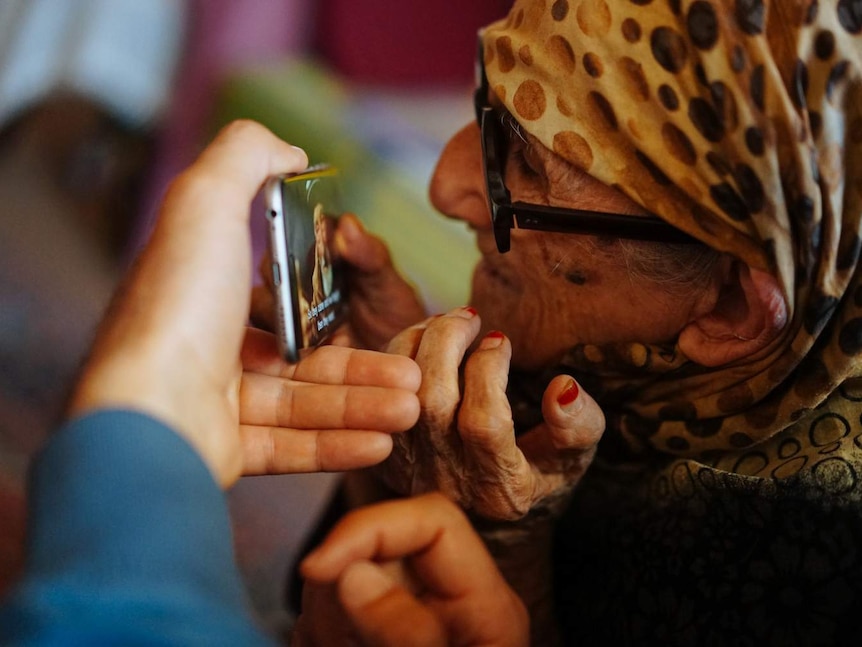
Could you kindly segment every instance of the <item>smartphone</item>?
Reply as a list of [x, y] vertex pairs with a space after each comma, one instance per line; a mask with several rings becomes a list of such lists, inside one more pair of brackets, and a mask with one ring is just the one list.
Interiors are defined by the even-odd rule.
[[297, 362], [304, 349], [314, 347], [325, 341], [346, 318], [346, 284], [343, 265], [334, 252], [332, 241], [341, 209], [337, 169], [328, 165], [317, 165], [298, 173], [271, 177], [264, 186], [264, 193], [269, 229], [269, 240], [275, 307], [276, 331], [281, 352], [288, 362]]

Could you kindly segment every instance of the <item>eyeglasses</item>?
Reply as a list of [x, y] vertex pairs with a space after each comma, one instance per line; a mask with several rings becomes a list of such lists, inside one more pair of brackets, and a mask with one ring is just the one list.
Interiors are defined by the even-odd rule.
[[639, 240], [675, 243], [695, 243], [699, 241], [655, 216], [637, 216], [578, 209], [561, 208], [517, 201], [513, 202], [504, 180], [507, 136], [500, 118], [488, 100], [488, 80], [484, 69], [483, 46], [480, 37], [476, 67], [478, 87], [474, 94], [474, 105], [481, 134], [484, 173], [486, 182], [490, 214], [496, 243], [499, 253], [505, 253], [511, 249], [511, 228], [582, 234]]

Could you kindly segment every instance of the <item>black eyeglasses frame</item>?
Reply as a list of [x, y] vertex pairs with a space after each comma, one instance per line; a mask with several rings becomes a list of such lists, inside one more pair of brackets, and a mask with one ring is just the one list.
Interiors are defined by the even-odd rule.
[[562, 208], [513, 200], [504, 180], [506, 149], [506, 135], [500, 117], [489, 101], [487, 76], [485, 72], [483, 44], [480, 37], [476, 65], [477, 87], [474, 93], [474, 106], [481, 135], [483, 165], [490, 215], [498, 251], [505, 254], [511, 248], [511, 229], [516, 228], [554, 232], [672, 243], [700, 243], [693, 237], [655, 216], [639, 216], [580, 209]]

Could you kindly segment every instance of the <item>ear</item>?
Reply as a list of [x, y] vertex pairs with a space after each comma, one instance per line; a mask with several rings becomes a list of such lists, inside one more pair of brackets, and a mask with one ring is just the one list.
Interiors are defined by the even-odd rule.
[[787, 306], [777, 280], [771, 275], [759, 270], [753, 269], [741, 261], [735, 261], [730, 265], [714, 306], [708, 313], [700, 316], [682, 329], [678, 339], [678, 347], [691, 360], [704, 366], [711, 367], [723, 365], [751, 355], [763, 348], [777, 336], [787, 323]]

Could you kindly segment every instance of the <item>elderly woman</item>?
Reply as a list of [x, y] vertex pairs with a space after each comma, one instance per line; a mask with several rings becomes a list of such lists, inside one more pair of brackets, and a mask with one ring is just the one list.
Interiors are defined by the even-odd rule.
[[[858, 0], [823, 3], [796, 1], [517, 0], [508, 17], [481, 31], [477, 119], [449, 141], [432, 180], [431, 197], [438, 209], [474, 228], [482, 258], [474, 273], [470, 306], [414, 325], [423, 314], [392, 269], [382, 245], [347, 218], [336, 235], [340, 250], [355, 267], [354, 330], [372, 345], [383, 345], [401, 325], [414, 324], [388, 342], [389, 351], [412, 355], [423, 369], [422, 416], [375, 475], [399, 494], [439, 489], [465, 507], [532, 609], [537, 644], [546, 644], [553, 590], [555, 620], [565, 640], [580, 644], [667, 643], [704, 644], [831, 644], [859, 627], [851, 612], [862, 600], [862, 423], [862, 285], [860, 279], [862, 196], [862, 6]], [[354, 477], [346, 489], [356, 499], [362, 483]]]

